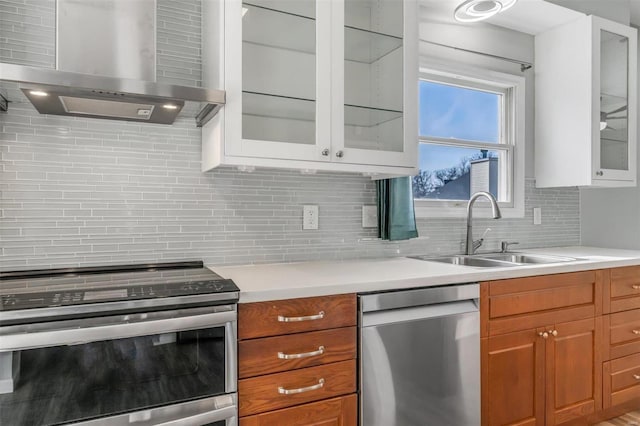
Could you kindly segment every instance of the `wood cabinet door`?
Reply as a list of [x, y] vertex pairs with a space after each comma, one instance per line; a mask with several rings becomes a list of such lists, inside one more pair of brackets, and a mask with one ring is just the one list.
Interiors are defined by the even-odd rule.
[[314, 403], [306, 404], [295, 407], [243, 418], [240, 419], [240, 426], [350, 426], [357, 426], [357, 396], [353, 394], [344, 397], [331, 399]]
[[509, 425], [528, 426], [544, 426], [544, 396], [545, 388], [544, 377], [545, 349], [545, 339], [537, 334], [543, 330], [532, 329], [524, 331], [481, 339], [482, 398], [482, 426], [505, 426]]
[[546, 410], [547, 426], [555, 425], [589, 415], [602, 409], [602, 325], [600, 317], [558, 324], [548, 330], [549, 336], [546, 340]]

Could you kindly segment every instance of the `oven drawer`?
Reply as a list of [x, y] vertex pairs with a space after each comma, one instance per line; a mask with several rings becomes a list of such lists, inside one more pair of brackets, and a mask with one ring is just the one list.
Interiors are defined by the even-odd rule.
[[604, 395], [604, 407], [606, 408], [631, 401], [636, 400], [640, 400], [640, 353], [628, 356], [603, 363]]
[[356, 359], [356, 327], [343, 328], [303, 333], [295, 336], [280, 336], [240, 341], [238, 345], [239, 365], [239, 377], [244, 378], [325, 364], [352, 359]]
[[239, 400], [239, 413], [241, 417], [320, 400], [356, 392], [356, 360], [349, 360], [330, 364], [252, 378], [239, 380], [238, 386]]
[[356, 326], [356, 298], [355, 294], [293, 299], [275, 301], [240, 304], [238, 308], [238, 335], [240, 340], [319, 330], [352, 326]]

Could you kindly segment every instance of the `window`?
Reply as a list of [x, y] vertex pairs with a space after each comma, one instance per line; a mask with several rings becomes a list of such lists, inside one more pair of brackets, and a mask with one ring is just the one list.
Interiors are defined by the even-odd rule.
[[484, 191], [492, 193], [499, 202], [505, 216], [523, 216], [524, 181], [524, 78], [490, 71], [477, 70], [462, 72], [423, 70], [419, 84], [419, 173], [413, 177], [413, 190], [417, 216], [464, 216], [467, 202], [473, 192]]

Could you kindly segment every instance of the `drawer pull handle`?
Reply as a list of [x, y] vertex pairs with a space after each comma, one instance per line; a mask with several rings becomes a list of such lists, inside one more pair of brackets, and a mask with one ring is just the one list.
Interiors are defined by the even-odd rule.
[[311, 391], [319, 389], [323, 387], [325, 382], [323, 378], [319, 379], [319, 380], [317, 384], [311, 386], [294, 389], [286, 389], [282, 387], [278, 387], [278, 393], [286, 395], [302, 393]]
[[538, 334], [539, 336], [545, 338], [543, 339], [547, 339], [549, 336], [550, 335], [546, 332], [539, 332]]
[[632, 288], [632, 289], [636, 290], [640, 290], [640, 285], [636, 284], [635, 284], [631, 286]]
[[317, 315], [304, 316], [294, 317], [287, 317], [279, 315], [278, 317], [278, 321], [281, 322], [295, 322], [310, 321], [323, 319], [325, 315], [324, 311], [320, 311]]
[[278, 358], [287, 360], [292, 359], [297, 359], [311, 357], [320, 355], [324, 354], [325, 348], [324, 346], [319, 346], [317, 350], [309, 352], [304, 353], [290, 354], [286, 354], [282, 352], [278, 352]]
[[636, 374], [633, 374], [634, 379], [639, 380], [640, 380], [640, 375]]
[[636, 335], [640, 335], [640, 330], [638, 330], [634, 329], [633, 331], [632, 329], [632, 333]]

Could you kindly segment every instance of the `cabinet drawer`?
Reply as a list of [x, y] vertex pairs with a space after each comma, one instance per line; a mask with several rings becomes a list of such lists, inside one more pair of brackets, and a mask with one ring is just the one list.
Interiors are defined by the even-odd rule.
[[239, 404], [239, 413], [241, 417], [315, 401], [325, 399], [356, 392], [356, 360], [350, 360], [330, 364], [263, 376], [239, 380], [238, 384]]
[[605, 384], [604, 387], [604, 404], [606, 408], [628, 402], [636, 399], [640, 400], [640, 354], [631, 355], [603, 363], [603, 372]]
[[244, 378], [324, 364], [356, 358], [356, 342], [357, 336], [356, 327], [343, 328], [303, 333], [293, 336], [281, 336], [246, 340], [238, 342], [239, 366], [239, 377]]
[[495, 281], [488, 282], [488, 305], [483, 316], [488, 323], [488, 330], [490, 335], [494, 335], [535, 328], [557, 323], [589, 318], [602, 313], [602, 271], [586, 271], [581, 272]]
[[357, 426], [357, 396], [353, 394], [343, 397], [331, 399], [319, 402], [311, 403], [248, 417], [244, 417], [240, 419], [240, 426], [301, 426], [324, 425], [347, 426]]
[[610, 312], [618, 312], [633, 309], [640, 308], [640, 267], [624, 267], [622, 268], [615, 268], [610, 270]]
[[[636, 352], [640, 352], [640, 309], [622, 312], [609, 315], [608, 321], [609, 327], [605, 332], [607, 333], [609, 348], [609, 354], [611, 359], [632, 354]], [[605, 324], [607, 324], [607, 319], [605, 315]]]
[[243, 304], [239, 304], [238, 311], [238, 334], [240, 340], [319, 330], [352, 326], [356, 326], [356, 298], [355, 294], [295, 299]]

